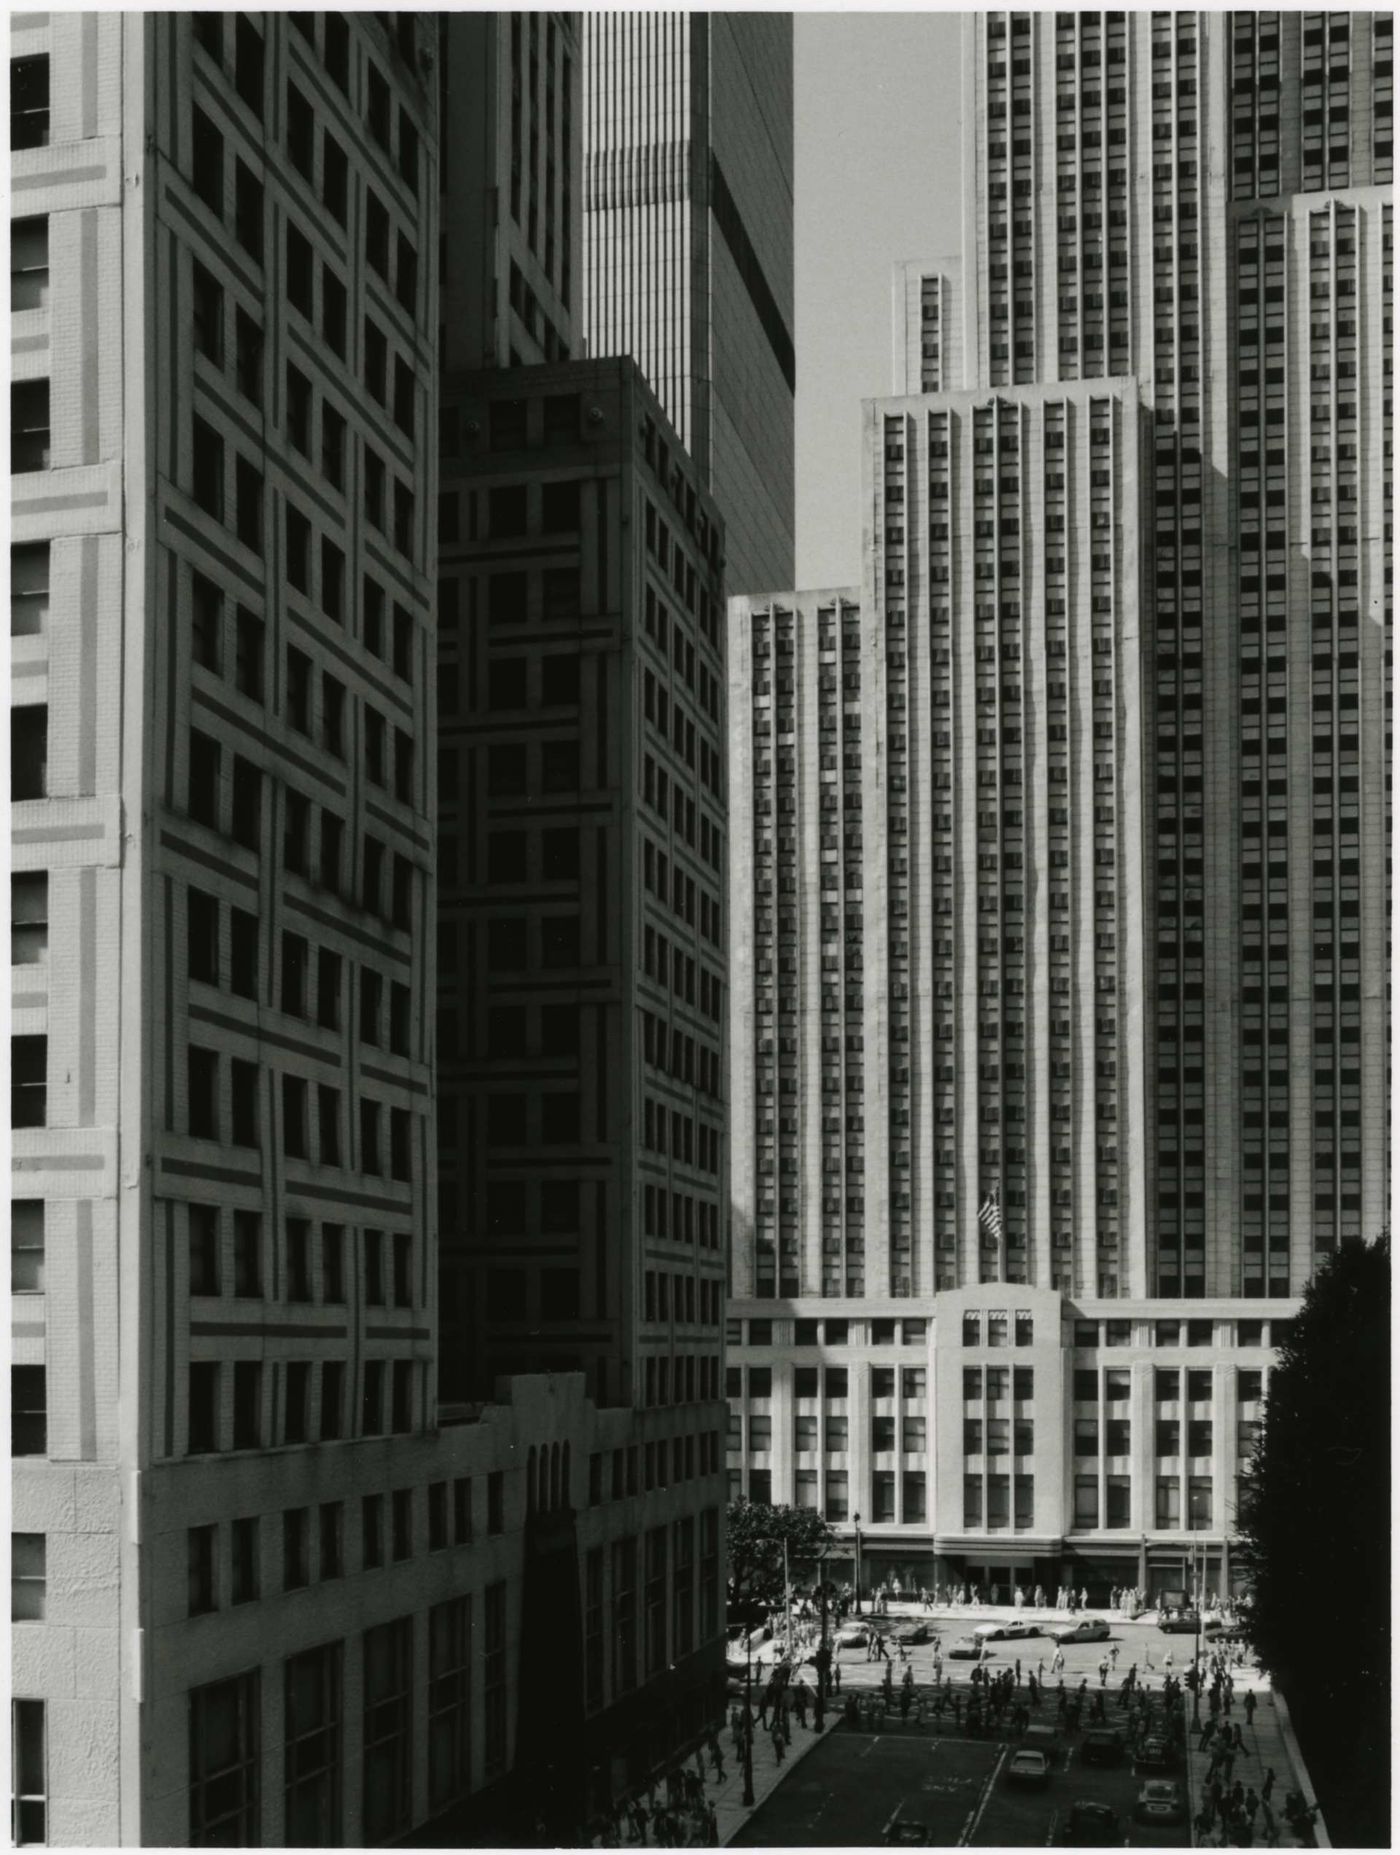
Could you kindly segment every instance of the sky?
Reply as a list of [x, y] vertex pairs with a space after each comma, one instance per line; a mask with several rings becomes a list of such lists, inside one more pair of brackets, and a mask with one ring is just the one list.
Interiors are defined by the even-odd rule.
[[891, 390], [891, 269], [896, 261], [957, 250], [959, 239], [959, 13], [797, 13], [795, 23], [796, 578], [798, 588], [853, 585], [860, 577], [860, 400]]

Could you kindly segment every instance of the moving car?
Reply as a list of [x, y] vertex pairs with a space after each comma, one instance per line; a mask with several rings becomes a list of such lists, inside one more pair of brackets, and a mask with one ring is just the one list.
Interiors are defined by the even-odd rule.
[[931, 1626], [926, 1622], [914, 1621], [899, 1624], [890, 1632], [891, 1640], [910, 1646], [925, 1644], [929, 1642], [933, 1633]]
[[835, 1636], [836, 1647], [857, 1647], [866, 1646], [870, 1639], [870, 1632], [863, 1623], [846, 1623]]
[[1116, 1812], [1104, 1803], [1080, 1799], [1072, 1805], [1066, 1817], [1063, 1838], [1066, 1845], [1082, 1847], [1113, 1846], [1120, 1844], [1124, 1839]]
[[1175, 1780], [1151, 1779], [1140, 1789], [1134, 1812], [1137, 1819], [1143, 1822], [1175, 1824], [1185, 1820], [1185, 1806], [1180, 1785]]
[[1060, 1742], [1059, 1726], [1046, 1722], [1038, 1722], [1025, 1727], [1021, 1741], [1022, 1749], [1043, 1751], [1053, 1761]]
[[1159, 1735], [1151, 1735], [1143, 1742], [1134, 1759], [1134, 1771], [1168, 1771], [1174, 1768], [1176, 1761], [1175, 1753], [1167, 1740]]
[[1110, 1626], [1102, 1619], [1087, 1619], [1072, 1625], [1054, 1627], [1049, 1632], [1051, 1639], [1059, 1645], [1083, 1642], [1105, 1641], [1110, 1639]]
[[1118, 1765], [1122, 1763], [1125, 1755], [1124, 1737], [1120, 1731], [1109, 1727], [1090, 1727], [1084, 1733], [1081, 1749], [1081, 1761], [1087, 1765]]
[[927, 1825], [913, 1820], [900, 1818], [896, 1815], [885, 1827], [881, 1841], [887, 1846], [931, 1846], [931, 1836]]
[[973, 1634], [987, 1641], [1008, 1640], [1018, 1640], [1040, 1636], [1041, 1630], [1038, 1625], [1026, 1622], [1013, 1621], [1002, 1623], [985, 1623], [975, 1627]]
[[950, 1659], [979, 1659], [983, 1653], [984, 1644], [982, 1639], [974, 1635], [968, 1635], [957, 1639], [947, 1651]]
[[1006, 1768], [1007, 1781], [1014, 1785], [1029, 1787], [1043, 1787], [1049, 1784], [1051, 1772], [1051, 1762], [1049, 1756], [1042, 1750], [1021, 1749], [1012, 1754]]
[[[1179, 1614], [1163, 1620], [1159, 1620], [1157, 1627], [1162, 1633], [1175, 1634], [1196, 1634], [1199, 1621], [1194, 1614]], [[1207, 1632], [1211, 1629], [1211, 1625], [1205, 1624], [1201, 1627]]]

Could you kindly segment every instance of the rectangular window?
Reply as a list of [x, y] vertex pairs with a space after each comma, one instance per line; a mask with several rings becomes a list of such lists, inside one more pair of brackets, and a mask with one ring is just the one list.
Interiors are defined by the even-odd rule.
[[193, 1617], [218, 1609], [217, 1575], [218, 1527], [212, 1524], [187, 1528], [188, 1608], [188, 1615]]
[[232, 1558], [231, 1603], [236, 1605], [257, 1600], [260, 1594], [260, 1574], [259, 1553], [261, 1520], [257, 1515], [235, 1519], [232, 1524]]
[[[483, 1659], [484, 1753], [485, 1775], [495, 1777], [506, 1770], [508, 1755], [508, 1665], [506, 1631], [506, 1585], [502, 1580], [487, 1587], [484, 1594], [484, 1652]], [[617, 1616], [617, 1628], [622, 1631], [622, 1618]], [[614, 1590], [616, 1599], [618, 1587], [615, 1579]], [[634, 1542], [626, 1543], [634, 1551]], [[635, 1678], [627, 1686], [635, 1686]]]
[[1076, 1527], [1094, 1527], [1098, 1526], [1099, 1498], [1098, 1476], [1076, 1476], [1074, 1482], [1074, 1523]]
[[283, 1511], [283, 1589], [288, 1591], [305, 1587], [310, 1582], [310, 1509], [303, 1507]]
[[429, 1615], [428, 1759], [430, 1812], [436, 1813], [466, 1793], [470, 1780], [471, 1616], [471, 1598], [463, 1596], [432, 1606]]
[[364, 1840], [374, 1845], [409, 1827], [411, 1813], [412, 1651], [412, 1618], [401, 1618], [364, 1632], [363, 1678], [364, 1687], [362, 1812]]
[[220, 1291], [219, 1250], [220, 1226], [218, 1206], [191, 1204], [188, 1209], [189, 1259], [189, 1291], [191, 1295], [218, 1295]]
[[49, 222], [47, 214], [12, 220], [11, 233], [12, 265], [11, 272], [12, 294], [12, 311], [16, 313], [46, 306], [49, 300]]
[[285, 1388], [283, 1441], [288, 1444], [299, 1444], [307, 1442], [310, 1393], [310, 1363], [305, 1361], [294, 1361], [287, 1364], [285, 1370]]
[[190, 1842], [192, 1846], [251, 1846], [260, 1842], [258, 1778], [260, 1762], [257, 1670], [189, 1691]]
[[46, 1704], [44, 1700], [17, 1699], [12, 1701], [12, 1839], [17, 1846], [47, 1844]]
[[41, 635], [46, 628], [49, 612], [51, 546], [49, 542], [16, 544], [11, 546], [11, 635]]
[[48, 53], [10, 59], [11, 104], [11, 150], [36, 148], [50, 145], [50, 61]]
[[11, 1038], [12, 1086], [12, 1109], [11, 1124], [13, 1128], [42, 1127], [46, 1125], [47, 1105], [47, 1036], [30, 1034]]
[[187, 1386], [188, 1434], [187, 1450], [189, 1454], [209, 1453], [219, 1448], [219, 1365], [215, 1362], [193, 1362], [189, 1365]]
[[222, 522], [224, 518], [225, 476], [223, 439], [215, 429], [197, 415], [192, 418], [192, 466], [191, 493], [197, 506], [217, 521]]
[[1188, 1484], [1189, 1524], [1192, 1529], [1209, 1529], [1213, 1523], [1213, 1478], [1209, 1476], [1191, 1476]]
[[262, 1435], [262, 1365], [256, 1361], [242, 1360], [234, 1362], [233, 1371], [234, 1405], [233, 1414], [233, 1448], [238, 1449], [255, 1449], [261, 1447]]
[[341, 1842], [341, 1799], [343, 1784], [342, 1645], [333, 1642], [288, 1658], [285, 1664], [284, 1763], [284, 1841], [287, 1846], [338, 1846]]
[[11, 709], [11, 798], [16, 801], [41, 799], [47, 796], [48, 709], [46, 705], [29, 705]]
[[45, 1292], [45, 1202], [39, 1199], [19, 1199], [11, 1201], [11, 1294], [35, 1294]]
[[1106, 1489], [1107, 1503], [1106, 1525], [1110, 1528], [1127, 1528], [1130, 1524], [1130, 1477], [1121, 1475], [1109, 1475], [1107, 1479]]
[[11, 1533], [12, 1560], [11, 1586], [12, 1598], [12, 1621], [39, 1621], [44, 1619], [46, 1604], [46, 1536], [41, 1533]]
[[322, 1366], [320, 1429], [321, 1441], [338, 1440], [344, 1433], [344, 1401], [346, 1368], [343, 1361], [326, 1361]]
[[191, 184], [196, 195], [218, 217], [223, 218], [224, 144], [222, 135], [210, 118], [196, 105], [191, 110]]
[[364, 1569], [375, 1569], [384, 1565], [383, 1495], [367, 1495], [362, 1498], [362, 1562]]
[[489, 1534], [498, 1534], [504, 1531], [504, 1476], [502, 1471], [492, 1471], [487, 1478], [487, 1530]]
[[262, 1268], [261, 1259], [261, 1217], [256, 1211], [234, 1210], [234, 1294], [241, 1297], [259, 1297], [261, 1293]]
[[1155, 1524], [1158, 1529], [1169, 1529], [1180, 1528], [1181, 1514], [1180, 1502], [1181, 1490], [1179, 1477], [1157, 1477], [1155, 1488]]

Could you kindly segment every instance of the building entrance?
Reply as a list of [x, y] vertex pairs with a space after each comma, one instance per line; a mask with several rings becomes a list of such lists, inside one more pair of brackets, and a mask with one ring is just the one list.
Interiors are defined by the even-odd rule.
[[1019, 1587], [1028, 1597], [1034, 1586], [1034, 1571], [1031, 1563], [1017, 1564], [1000, 1563], [980, 1564], [968, 1561], [963, 1574], [966, 1584], [979, 1588], [982, 1602], [1008, 1604], [1013, 1603], [1015, 1590]]

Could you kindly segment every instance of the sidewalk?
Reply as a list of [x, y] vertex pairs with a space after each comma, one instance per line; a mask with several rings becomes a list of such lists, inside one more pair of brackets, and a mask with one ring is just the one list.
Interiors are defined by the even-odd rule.
[[727, 1722], [719, 1737], [724, 1755], [724, 1778], [717, 1784], [712, 1773], [706, 1784], [706, 1800], [714, 1805], [718, 1827], [718, 1844], [723, 1847], [738, 1833], [788, 1773], [841, 1718], [840, 1705], [828, 1706], [823, 1733], [791, 1722], [792, 1737], [781, 1765], [777, 1762], [769, 1733], [755, 1732], [753, 1750], [753, 1775], [754, 1805], [746, 1807], [741, 1801], [744, 1787], [742, 1760], [734, 1749], [732, 1733]]
[[[1271, 1801], [1279, 1831], [1278, 1847], [1305, 1846], [1291, 1831], [1281, 1812], [1288, 1791], [1299, 1790], [1308, 1804], [1316, 1803], [1316, 1796], [1301, 1755], [1284, 1702], [1265, 1683], [1257, 1691], [1258, 1702], [1252, 1727], [1245, 1724], [1238, 1681], [1235, 1704], [1228, 1718], [1241, 1724], [1244, 1740], [1243, 1751], [1236, 1756], [1232, 1777], [1260, 1795], [1267, 1770], [1271, 1767], [1276, 1775]], [[1197, 1732], [1188, 1729], [1187, 1755], [1188, 1803], [1193, 1818], [1200, 1806], [1210, 1757], [1197, 1751]], [[1321, 1816], [1312, 1825], [1317, 1848], [1331, 1848]], [[1262, 1844], [1261, 1819], [1256, 1818], [1256, 1841]]]

